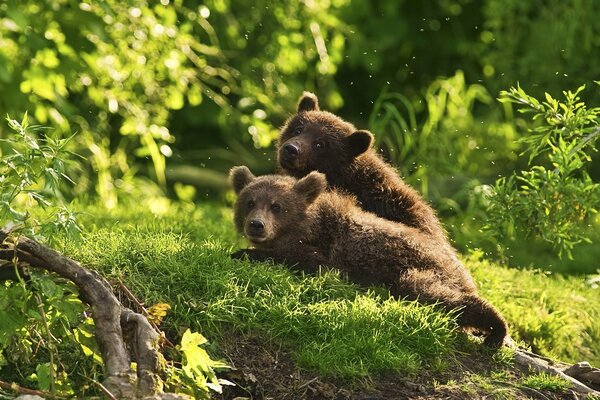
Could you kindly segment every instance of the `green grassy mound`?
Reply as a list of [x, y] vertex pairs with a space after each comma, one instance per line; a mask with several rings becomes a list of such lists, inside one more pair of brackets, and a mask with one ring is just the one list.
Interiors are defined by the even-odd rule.
[[[63, 251], [87, 265], [93, 266], [109, 276], [121, 279], [148, 303], [165, 302], [172, 306], [166, 327], [177, 333], [188, 326], [218, 341], [221, 333], [235, 331], [265, 335], [291, 347], [300, 366], [318, 371], [324, 375], [359, 377], [383, 371], [416, 372], [421, 368], [439, 369], [447, 365], [453, 354], [463, 346], [452, 318], [429, 307], [389, 299], [386, 291], [379, 288], [368, 290], [359, 289], [340, 278], [337, 273], [325, 270], [317, 276], [304, 276], [280, 266], [231, 260], [228, 253], [241, 245], [234, 231], [230, 209], [210, 204], [197, 207], [181, 207], [159, 217], [147, 212], [120, 209], [110, 212], [99, 209], [87, 208], [81, 220], [88, 230], [81, 244], [62, 242]], [[508, 320], [513, 338], [521, 340], [539, 353], [568, 361], [586, 360], [600, 366], [600, 293], [579, 277], [567, 278], [529, 270], [509, 269], [481, 259], [478, 253], [464, 259], [479, 284], [482, 295], [499, 308]]]
[[170, 304], [172, 308], [165, 323], [168, 330], [176, 332], [189, 327], [217, 340], [221, 332], [237, 331], [265, 336], [291, 347], [300, 366], [318, 371], [323, 375], [351, 378], [363, 377], [382, 372], [415, 373], [422, 368], [439, 369], [451, 358], [458, 344], [456, 325], [451, 317], [413, 302], [397, 302], [382, 289], [360, 290], [342, 279], [335, 271], [323, 270], [317, 277], [290, 272], [286, 267], [232, 260], [229, 256], [237, 241], [229, 211], [209, 206], [197, 209], [177, 212], [157, 219], [146, 213], [130, 213], [122, 209], [110, 215], [89, 210], [84, 224], [96, 223], [82, 244], [62, 242], [63, 251], [84, 264], [99, 269], [107, 276], [120, 279], [149, 304], [161, 302]]
[[[541, 387], [538, 381], [527, 381], [510, 367], [510, 351], [503, 351], [491, 358], [484, 348], [460, 332], [452, 316], [413, 302], [395, 301], [384, 288], [360, 288], [344, 280], [337, 272], [325, 269], [313, 276], [290, 271], [282, 266], [233, 260], [228, 255], [242, 244], [234, 231], [230, 209], [213, 204], [171, 206], [166, 214], [158, 216], [147, 210], [124, 207], [111, 211], [90, 206], [82, 207], [80, 219], [86, 231], [79, 242], [54, 237], [55, 247], [85, 265], [98, 270], [110, 280], [120, 280], [148, 305], [165, 302], [172, 307], [161, 326], [176, 343], [187, 328], [200, 332], [211, 341], [210, 353], [217, 358], [227, 356], [237, 343], [257, 343], [251, 355], [240, 350], [241, 357], [276, 357], [281, 350], [287, 370], [273, 378], [273, 370], [263, 371], [263, 379], [304, 379], [294, 369], [336, 381], [355, 383], [379, 380], [377, 384], [393, 396], [410, 396], [427, 387], [428, 395], [444, 397], [457, 391], [462, 396], [476, 386], [478, 393], [497, 392], [522, 393], [523, 387]], [[536, 352], [566, 361], [587, 361], [600, 366], [600, 295], [583, 277], [563, 277], [529, 270], [509, 269], [482, 259], [480, 254], [471, 254], [464, 261], [481, 287], [481, 294], [499, 308], [508, 320], [513, 338], [531, 346]], [[82, 383], [81, 395], [93, 380], [101, 379], [99, 367], [89, 370], [89, 362], [81, 364], [84, 372], [78, 372], [81, 349], [72, 348], [61, 359], [76, 385]], [[47, 355], [39, 354], [37, 359], [31, 357], [30, 364], [22, 357], [17, 361], [5, 360], [0, 370], [5, 379], [25, 385]], [[255, 373], [260, 360], [255, 359], [242, 366], [242, 370]], [[405, 380], [418, 391], [404, 393], [398, 383]], [[298, 381], [292, 381], [289, 387], [303, 387]]]

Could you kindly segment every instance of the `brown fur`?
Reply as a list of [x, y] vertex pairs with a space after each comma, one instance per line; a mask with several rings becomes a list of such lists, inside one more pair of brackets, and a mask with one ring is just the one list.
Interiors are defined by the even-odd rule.
[[[355, 196], [363, 209], [374, 213], [380, 217], [414, 227], [438, 240], [446, 246], [446, 234], [433, 210], [414, 189], [404, 183], [395, 170], [380, 157], [371, 147], [373, 138], [370, 132], [356, 129], [353, 125], [333, 114], [319, 109], [317, 97], [311, 93], [305, 92], [298, 102], [298, 112], [287, 120], [281, 132], [277, 147], [278, 162], [282, 173], [299, 178], [314, 170], [325, 174], [330, 187], [340, 189]], [[299, 152], [295, 157], [286, 154], [285, 145], [294, 145]]]
[[[334, 191], [325, 191], [327, 183], [324, 175], [313, 171], [300, 180], [284, 176], [266, 176], [255, 178], [246, 167], [235, 167], [230, 174], [238, 199], [235, 206], [235, 223], [238, 231], [247, 237], [256, 248], [235, 253], [236, 258], [246, 255], [255, 260], [271, 259], [291, 266], [296, 265], [305, 270], [313, 271], [320, 265], [329, 265], [340, 269], [353, 281], [366, 285], [381, 284], [387, 286], [395, 298], [407, 298], [431, 304], [436, 302], [448, 310], [460, 309], [457, 322], [464, 327], [477, 329], [486, 333], [485, 343], [490, 346], [500, 346], [507, 333], [507, 325], [495, 308], [478, 296], [474, 282], [465, 268], [456, 258], [452, 250], [445, 246], [441, 246], [417, 228], [400, 224], [395, 224], [359, 209], [354, 198]], [[250, 221], [261, 221], [265, 229], [257, 235], [250, 227]]]

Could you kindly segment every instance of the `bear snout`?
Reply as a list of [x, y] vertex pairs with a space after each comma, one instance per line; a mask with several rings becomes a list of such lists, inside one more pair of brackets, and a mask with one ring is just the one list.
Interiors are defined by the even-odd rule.
[[292, 159], [297, 157], [299, 153], [299, 148], [295, 144], [289, 143], [283, 146], [283, 154], [285, 157], [292, 158]]
[[300, 145], [292, 143], [288, 143], [281, 147], [279, 154], [279, 161], [282, 167], [290, 169], [294, 169], [298, 168], [299, 157], [300, 153]]
[[278, 159], [280, 166], [289, 170], [298, 170], [303, 168], [305, 153], [303, 150], [304, 144], [299, 140], [291, 140], [284, 144], [279, 148], [278, 155]]
[[251, 219], [248, 223], [246, 227], [246, 233], [249, 239], [256, 241], [256, 240], [260, 241], [265, 239], [265, 223], [260, 219]]

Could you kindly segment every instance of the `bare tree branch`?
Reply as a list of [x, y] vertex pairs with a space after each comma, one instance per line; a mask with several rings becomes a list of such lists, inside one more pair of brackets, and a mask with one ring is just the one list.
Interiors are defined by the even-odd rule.
[[[158, 346], [159, 335], [144, 316], [124, 308], [114, 294], [108, 282], [98, 274], [83, 267], [79, 263], [64, 256], [54, 250], [26, 237], [18, 237], [16, 244], [2, 244], [16, 227], [13, 223], [0, 230], [0, 259], [13, 260], [16, 251], [18, 261], [27, 263], [32, 267], [44, 269], [55, 273], [71, 281], [77, 285], [82, 300], [91, 306], [95, 329], [95, 338], [98, 343], [104, 364], [105, 379], [101, 385], [106, 394], [118, 398], [186, 399], [186, 395], [162, 393], [163, 383], [158, 374], [160, 368]], [[137, 378], [129, 366], [132, 360], [128, 348], [137, 364]]]

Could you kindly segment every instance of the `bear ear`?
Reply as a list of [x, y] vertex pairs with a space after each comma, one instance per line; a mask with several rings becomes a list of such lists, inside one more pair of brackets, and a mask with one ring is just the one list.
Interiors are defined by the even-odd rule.
[[307, 175], [296, 182], [294, 186], [294, 190], [300, 195], [305, 197], [307, 203], [311, 203], [326, 189], [327, 185], [327, 181], [325, 175], [316, 171], [313, 171]]
[[230, 181], [233, 188], [236, 194], [238, 194], [250, 183], [256, 178], [246, 166], [236, 166], [231, 169], [229, 175]]
[[352, 158], [356, 157], [361, 154], [365, 152], [370, 148], [374, 138], [372, 134], [368, 131], [364, 130], [358, 130], [353, 133], [349, 136], [345, 138], [346, 146]]
[[316, 95], [310, 92], [305, 91], [298, 101], [298, 105], [297, 110], [298, 113], [302, 112], [311, 111], [319, 111], [318, 99]]

